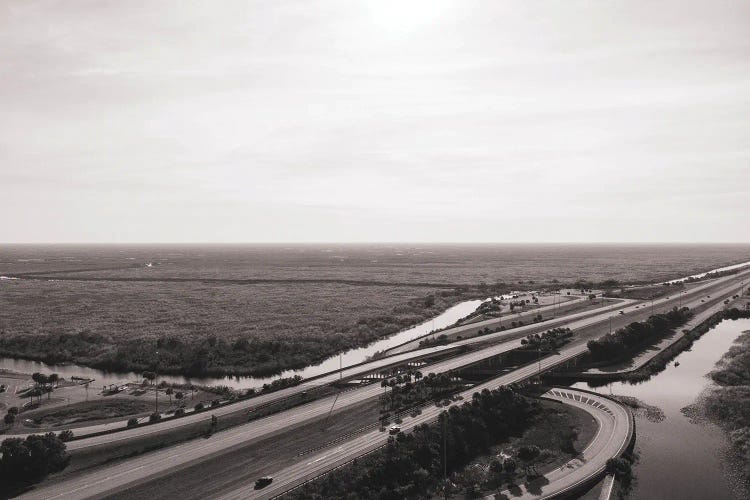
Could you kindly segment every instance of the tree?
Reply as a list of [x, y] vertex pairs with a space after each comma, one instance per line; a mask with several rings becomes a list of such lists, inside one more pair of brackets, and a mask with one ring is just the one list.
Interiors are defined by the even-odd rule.
[[183, 399], [184, 397], [184, 396], [183, 392], [179, 391], [178, 390], [175, 394], [175, 399], [179, 401]]
[[169, 400], [171, 406], [172, 400], [172, 395], [174, 392], [172, 388], [170, 387], [168, 387], [165, 392], [169, 397]]
[[10, 413], [7, 413], [4, 418], [4, 423], [8, 425], [10, 425], [14, 423], [15, 419], [15, 415]]
[[503, 468], [505, 472], [509, 477], [509, 481], [511, 481], [515, 473], [517, 468], [517, 463], [511, 458], [506, 458], [503, 463]]
[[533, 463], [540, 454], [540, 450], [537, 446], [531, 445], [533, 446], [523, 446], [519, 448], [517, 456], [524, 464], [524, 471], [528, 476], [530, 470], [533, 470]]
[[149, 383], [154, 383], [152, 382], [156, 379], [156, 375], [154, 372], [148, 371], [144, 371], [142, 375], [144, 379], [149, 381]]
[[49, 474], [65, 469], [70, 459], [66, 452], [66, 447], [62, 440], [52, 433], [41, 435], [30, 435], [25, 440], [20, 438], [12, 438], [4, 440], [0, 446], [0, 483], [12, 485], [18, 485], [41, 480]]
[[59, 437], [64, 443], [73, 439], [74, 435], [73, 431], [67, 429], [60, 432]]
[[59, 380], [59, 375], [55, 373], [53, 373], [49, 375], [49, 382], [51, 385], [56, 386], [56, 385]]

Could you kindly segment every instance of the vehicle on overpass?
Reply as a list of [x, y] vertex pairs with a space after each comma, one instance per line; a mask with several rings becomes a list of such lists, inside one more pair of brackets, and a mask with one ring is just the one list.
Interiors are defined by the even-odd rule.
[[267, 486], [272, 483], [273, 479], [271, 476], [265, 476], [256, 480], [255, 485], [255, 489], [261, 489]]

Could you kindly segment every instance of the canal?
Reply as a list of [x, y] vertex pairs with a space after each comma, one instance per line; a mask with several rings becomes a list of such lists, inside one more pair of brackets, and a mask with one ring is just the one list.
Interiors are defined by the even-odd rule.
[[727, 453], [729, 444], [726, 435], [716, 426], [710, 423], [695, 421], [683, 413], [683, 409], [697, 402], [703, 392], [711, 389], [712, 383], [707, 375], [742, 332], [750, 329], [750, 319], [725, 320], [696, 341], [690, 350], [682, 353], [663, 371], [647, 381], [635, 384], [619, 382], [592, 389], [587, 383], [577, 383], [574, 387], [621, 396], [630, 396], [662, 410], [663, 418], [654, 418], [654, 411], [648, 419], [642, 412], [636, 412], [636, 453], [638, 458], [633, 468], [634, 482], [629, 498], [641, 500], [688, 499], [741, 499], [748, 498], [743, 490], [738, 467]]

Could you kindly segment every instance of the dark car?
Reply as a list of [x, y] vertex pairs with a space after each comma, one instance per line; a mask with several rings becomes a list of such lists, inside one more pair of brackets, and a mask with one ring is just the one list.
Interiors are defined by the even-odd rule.
[[255, 489], [261, 489], [267, 486], [272, 483], [273, 479], [273, 478], [269, 476], [265, 476], [256, 480], [255, 485]]

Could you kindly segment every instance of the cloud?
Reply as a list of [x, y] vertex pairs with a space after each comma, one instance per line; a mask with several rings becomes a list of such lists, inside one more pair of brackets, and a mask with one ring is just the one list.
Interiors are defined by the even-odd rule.
[[745, 123], [750, 109], [750, 45], [746, 37], [750, 6], [731, 2], [630, 2], [623, 4], [496, 2], [224, 2], [221, 9], [206, 2], [66, 2], [6, 1], [0, 9], [0, 183], [7, 194], [0, 199], [0, 217], [5, 241], [514, 241], [629, 241], [748, 241], [741, 193], [750, 191], [750, 132]]

